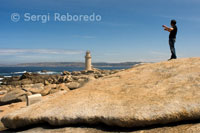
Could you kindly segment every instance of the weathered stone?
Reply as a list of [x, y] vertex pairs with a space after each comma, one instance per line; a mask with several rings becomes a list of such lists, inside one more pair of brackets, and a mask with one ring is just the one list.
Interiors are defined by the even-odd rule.
[[63, 71], [63, 73], [61, 74], [66, 75], [71, 75], [71, 72], [67, 71]]
[[20, 78], [20, 76], [13, 76], [9, 78], [11, 79], [10, 80], [14, 81], [18, 81]]
[[7, 85], [7, 83], [12, 82], [13, 85], [19, 85], [19, 82], [18, 81], [20, 80], [20, 76], [12, 76], [14, 77], [9, 77], [3, 78], [2, 82], [1, 80], [2, 84]]
[[4, 96], [1, 98], [0, 104], [9, 104], [15, 102], [21, 102], [24, 98], [25, 100], [25, 97], [27, 94], [28, 93], [23, 90], [19, 89], [14, 89], [16, 90], [13, 90], [9, 92]]
[[47, 96], [46, 95], [50, 94], [51, 89], [54, 89], [58, 86], [55, 84], [50, 84], [46, 86], [44, 86], [44, 89], [39, 93], [43, 96]]
[[44, 87], [50, 87], [52, 89], [57, 87], [57, 84], [50, 84]]
[[69, 91], [69, 88], [65, 85], [67, 84], [63, 83], [61, 84], [57, 84], [57, 86], [56, 87], [51, 89], [50, 91], [50, 95], [51, 94], [61, 91]]
[[50, 84], [47, 79], [46, 81], [45, 79], [44, 84], [45, 85], [49, 85]]
[[26, 79], [30, 77], [31, 75], [32, 77], [32, 74], [28, 72], [24, 73], [21, 77], [21, 79]]
[[72, 79], [76, 81], [81, 78], [79, 77], [81, 76], [72, 76]]
[[69, 89], [71, 90], [79, 88], [80, 84], [77, 82], [71, 82], [66, 84]]
[[81, 74], [81, 72], [79, 71], [74, 71], [70, 74], [76, 76], [82, 75]]
[[0, 85], [0, 90], [5, 90], [10, 91], [10, 85]]
[[42, 100], [42, 98], [41, 94], [35, 94], [33, 95], [27, 96], [26, 98], [27, 106], [29, 106], [38, 102]]
[[100, 78], [105, 76], [102, 74], [98, 74], [94, 76], [96, 77], [94, 78]]
[[113, 70], [109, 72], [110, 75], [113, 74], [120, 72], [120, 70]]
[[69, 89], [65, 83], [61, 83], [63, 84], [58, 84], [56, 88], [59, 90], [64, 90], [69, 91]]
[[33, 83], [32, 80], [28, 79], [24, 79], [22, 80], [21, 81], [21, 85], [32, 84]]
[[70, 75], [68, 75], [66, 79], [67, 84], [68, 82], [72, 82], [73, 80], [72, 76]]
[[94, 79], [95, 77], [96, 79], [100, 77], [98, 75], [94, 75]]
[[13, 85], [14, 86], [21, 85], [21, 81], [11, 81], [4, 79], [2, 83], [2, 85]]
[[22, 86], [23, 89], [28, 91], [32, 93], [33, 94], [38, 94], [42, 91], [44, 90], [44, 84], [40, 83], [36, 83], [38, 84], [27, 84]]
[[81, 72], [81, 74], [87, 74], [87, 70], [84, 70], [79, 72]]
[[55, 88], [54, 88], [50, 90], [50, 94], [56, 93], [60, 91], [59, 89]]
[[48, 78], [48, 80], [47, 80], [50, 84], [54, 84], [54, 80], [52, 78]]
[[95, 71], [93, 70], [88, 70], [87, 72], [88, 74], [95, 73]]
[[58, 75], [53, 77], [52, 76], [53, 82], [53, 84], [58, 84], [59, 83], [59, 79], [63, 76], [59, 75]]
[[84, 83], [88, 81], [87, 79], [78, 79], [78, 83]]
[[81, 75], [79, 76], [72, 76], [70, 77], [74, 80], [72, 81], [78, 81], [80, 79], [88, 79], [88, 77], [92, 76], [90, 75]]
[[65, 76], [60, 77], [58, 81], [60, 82], [58, 83], [65, 83], [67, 80], [68, 76], [65, 75]]
[[49, 94], [51, 90], [51, 88], [50, 87], [46, 87], [45, 85], [44, 90], [43, 90], [39, 93], [43, 96], [45, 96]]
[[95, 77], [93, 76], [88, 76], [88, 79], [86, 80], [91, 81], [95, 80]]
[[7, 93], [7, 90], [2, 90], [1, 92], [0, 90], [0, 95], [3, 95]]

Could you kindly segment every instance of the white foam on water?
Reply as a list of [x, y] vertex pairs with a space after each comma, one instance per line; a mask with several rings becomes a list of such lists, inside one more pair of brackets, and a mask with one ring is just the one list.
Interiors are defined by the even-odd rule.
[[11, 76], [3, 76], [6, 78], [13, 77]]
[[22, 74], [27, 72], [28, 71], [24, 71], [20, 72], [15, 72], [12, 74]]
[[43, 75], [46, 74], [50, 75], [59, 73], [57, 72], [43, 72], [40, 71], [36, 73]]
[[2, 78], [0, 78], [0, 81], [4, 79]]

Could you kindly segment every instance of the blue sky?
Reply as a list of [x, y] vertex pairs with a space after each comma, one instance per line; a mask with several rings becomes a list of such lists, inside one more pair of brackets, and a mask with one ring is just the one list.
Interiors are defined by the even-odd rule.
[[[84, 55], [86, 50], [90, 50], [92, 52], [93, 62], [118, 62], [135, 61], [156, 62], [166, 60], [170, 57], [170, 53], [168, 43], [168, 33], [162, 29], [162, 25], [164, 24], [169, 26], [170, 20], [175, 19], [177, 20], [178, 32], [176, 46], [177, 55], [179, 58], [192, 57], [200, 57], [200, 44], [200, 0], [167, 0], [169, 1], [153, 0], [149, 1], [145, 0], [61, 0], [1, 0], [0, 3], [0, 56], [0, 64], [9, 64], [29, 62], [49, 62], [62, 61], [66, 62], [71, 61], [84, 61]], [[94, 13], [102, 16], [101, 21], [89, 22], [56, 22], [52, 20], [46, 23], [29, 21], [27, 22], [23, 20], [23, 15], [28, 12], [32, 15], [45, 15], [50, 14], [51, 17], [54, 13], [77, 15], [90, 15]], [[21, 16], [19, 22], [13, 22], [11, 19], [11, 13], [17, 13]]]

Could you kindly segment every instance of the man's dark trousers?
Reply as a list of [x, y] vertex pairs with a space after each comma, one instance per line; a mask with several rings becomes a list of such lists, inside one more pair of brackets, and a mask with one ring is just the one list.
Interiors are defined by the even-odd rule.
[[175, 49], [175, 45], [174, 47], [176, 40], [176, 38], [169, 38], [169, 44], [171, 52], [171, 59], [176, 59], [177, 58]]

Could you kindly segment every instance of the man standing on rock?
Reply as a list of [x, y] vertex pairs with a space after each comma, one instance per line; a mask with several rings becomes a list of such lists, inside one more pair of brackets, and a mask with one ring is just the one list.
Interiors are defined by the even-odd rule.
[[175, 46], [177, 31], [176, 20], [171, 20], [171, 26], [173, 27], [170, 28], [165, 25], [163, 25], [165, 31], [166, 31], [170, 32], [169, 39], [169, 44], [171, 52], [171, 58], [168, 60], [176, 59], [177, 58], [175, 48], [174, 44]]

